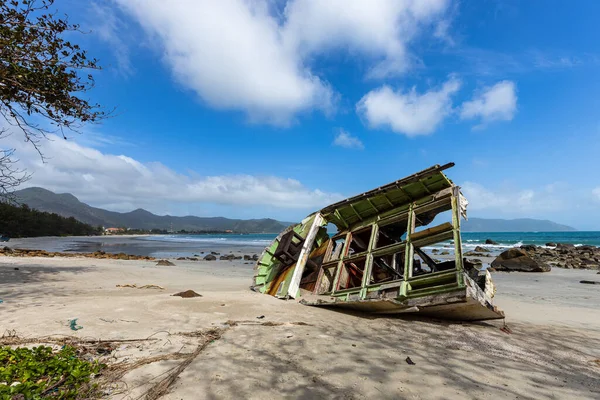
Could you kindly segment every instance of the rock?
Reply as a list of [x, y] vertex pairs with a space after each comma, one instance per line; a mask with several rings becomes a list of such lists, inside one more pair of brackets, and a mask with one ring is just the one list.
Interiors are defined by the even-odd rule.
[[432, 252], [434, 254], [435, 254], [439, 253], [439, 249], [435, 248], [437, 249], [433, 249]]
[[451, 254], [447, 251], [443, 251], [439, 254], [442, 255], [448, 255]]
[[175, 264], [167, 260], [161, 259], [163, 260], [159, 260], [156, 265], [159, 266], [175, 266]]
[[254, 261], [258, 261], [259, 257], [257, 254], [255, 254], [252, 256], [252, 260]]
[[507, 271], [536, 272], [547, 272], [551, 270], [550, 266], [544, 263], [535, 260], [528, 255], [523, 249], [514, 248], [505, 251], [498, 256], [491, 264], [491, 267], [498, 271]]
[[188, 257], [187, 260], [192, 261], [198, 261], [198, 258], [194, 257]]
[[202, 297], [203, 296], [199, 294], [192, 290], [188, 290], [186, 291], [177, 293], [172, 295], [173, 296], [178, 296], [184, 298]]
[[215, 255], [220, 255], [220, 253], [212, 251], [211, 250], [210, 254]]
[[3, 246], [2, 252], [8, 254], [12, 254], [14, 251], [10, 247], [6, 246], [4, 248]]
[[556, 243], [548, 242], [550, 243], [546, 243], [545, 246], [550, 247], [556, 247], [557, 245]]
[[535, 245], [523, 245], [519, 247], [525, 251], [529, 251], [534, 252], [538, 249], [537, 248]]
[[186, 258], [184, 257], [178, 257], [177, 260], [186, 260]]
[[476, 246], [474, 250], [476, 252], [482, 253], [486, 253], [490, 252], [490, 250], [486, 248], [480, 246]]
[[581, 280], [580, 283], [585, 284], [593, 284], [600, 285], [600, 281], [593, 281], [585, 280]]
[[212, 254], [210, 254], [206, 255], [203, 259], [203, 260], [208, 261], [213, 261], [217, 260], [216, 256]]
[[244, 255], [243, 258], [245, 261], [248, 261], [252, 259], [253, 258], [249, 255]]
[[490, 245], [498, 245], [498, 243], [490, 239], [486, 239], [485, 244]]
[[488, 267], [486, 270], [490, 272], [490, 273], [495, 272], [496, 272], [496, 269], [492, 267]]
[[483, 257], [487, 255], [474, 251], [470, 251], [463, 254], [464, 256], [473, 257]]

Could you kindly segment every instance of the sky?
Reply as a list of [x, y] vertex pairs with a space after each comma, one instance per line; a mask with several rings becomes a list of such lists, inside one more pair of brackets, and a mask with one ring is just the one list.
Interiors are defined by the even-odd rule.
[[438, 164], [456, 162], [456, 166], [446, 172], [468, 198], [470, 217], [548, 219], [584, 230], [600, 230], [600, 78], [599, 2], [587, 1], [570, 2], [549, 0], [512, 1], [390, 0], [219, 0], [117, 0], [93, 1], [57, 0], [55, 7], [88, 33], [73, 36], [104, 68], [94, 73], [97, 86], [84, 96], [116, 111], [109, 119], [69, 135], [68, 140], [52, 138], [42, 144], [46, 162], [15, 133], [0, 145], [15, 147], [22, 167], [34, 174], [26, 186], [40, 186], [60, 193], [69, 192], [91, 205], [123, 212], [141, 207], [158, 214], [297, 220], [324, 206]]

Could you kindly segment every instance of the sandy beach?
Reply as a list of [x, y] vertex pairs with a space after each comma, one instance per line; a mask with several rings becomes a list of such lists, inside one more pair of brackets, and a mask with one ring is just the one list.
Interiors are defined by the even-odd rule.
[[[170, 399], [272, 398], [415, 399], [596, 399], [600, 397], [600, 316], [597, 310], [600, 298], [600, 286], [579, 284], [580, 279], [599, 279], [595, 271], [554, 270], [544, 274], [494, 273], [498, 291], [495, 303], [506, 312], [506, 322], [513, 334], [502, 332], [503, 321], [475, 323], [456, 323], [405, 317], [377, 317], [304, 306], [292, 301], [284, 301], [249, 291], [253, 266], [234, 261], [201, 262], [175, 261], [176, 267], [158, 267], [155, 262], [61, 258], [32, 258], [0, 257], [0, 331], [28, 338], [56, 335], [71, 335], [82, 338], [121, 339], [150, 339], [120, 344], [106, 359], [113, 363], [154, 358], [157, 362], [149, 362], [126, 373], [121, 383], [107, 390], [107, 398], [138, 399], [167, 373], [179, 365], [179, 358], [198, 350], [198, 338], [189, 333], [217, 327], [220, 335], [200, 350], [161, 398]], [[200, 294], [199, 298], [179, 298], [170, 295], [190, 288]], [[165, 289], [145, 289], [116, 287], [123, 284], [158, 285]], [[72, 331], [67, 322], [75, 317], [82, 330]], [[407, 356], [416, 364], [409, 366]]]

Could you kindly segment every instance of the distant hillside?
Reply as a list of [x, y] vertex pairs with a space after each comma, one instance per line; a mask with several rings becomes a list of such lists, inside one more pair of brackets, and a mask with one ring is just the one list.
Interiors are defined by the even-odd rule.
[[469, 218], [468, 221], [463, 221], [461, 225], [461, 231], [466, 232], [543, 232], [566, 231], [576, 231], [576, 229], [572, 227], [560, 224], [547, 220], [541, 220], [525, 218], [521, 219], [513, 219], [509, 220], [503, 219], [495, 219]]
[[149, 230], [154, 229], [166, 229], [194, 231], [221, 231], [230, 230], [243, 233], [278, 233], [288, 226], [284, 223], [271, 219], [253, 219], [249, 220], [231, 219], [220, 217], [202, 217], [188, 216], [182, 217], [168, 216], [158, 216], [143, 209], [139, 209], [125, 213], [114, 212], [90, 206], [80, 201], [71, 194], [57, 194], [51, 191], [37, 187], [32, 187], [15, 192], [16, 197], [19, 202], [37, 210], [50, 212], [67, 217], [73, 217], [80, 221], [94, 226], [115, 227], [122, 227]]

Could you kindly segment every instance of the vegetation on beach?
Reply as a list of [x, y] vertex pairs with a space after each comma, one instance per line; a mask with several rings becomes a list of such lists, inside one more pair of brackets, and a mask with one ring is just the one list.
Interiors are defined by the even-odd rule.
[[101, 234], [102, 227], [95, 227], [81, 222], [72, 217], [66, 218], [53, 213], [44, 212], [32, 209], [25, 205], [19, 206], [15, 206], [4, 202], [0, 202], [0, 233], [13, 237], [66, 236], [64, 235], [80, 236]]
[[0, 400], [16, 398], [39, 399], [46, 397], [65, 399], [89, 398], [98, 387], [94, 384], [90, 384], [90, 380], [104, 368], [103, 364], [83, 360], [79, 358], [76, 349], [70, 346], [65, 346], [58, 351], [53, 351], [52, 347], [42, 346], [30, 348], [22, 347], [12, 348], [7, 346], [0, 348]]

